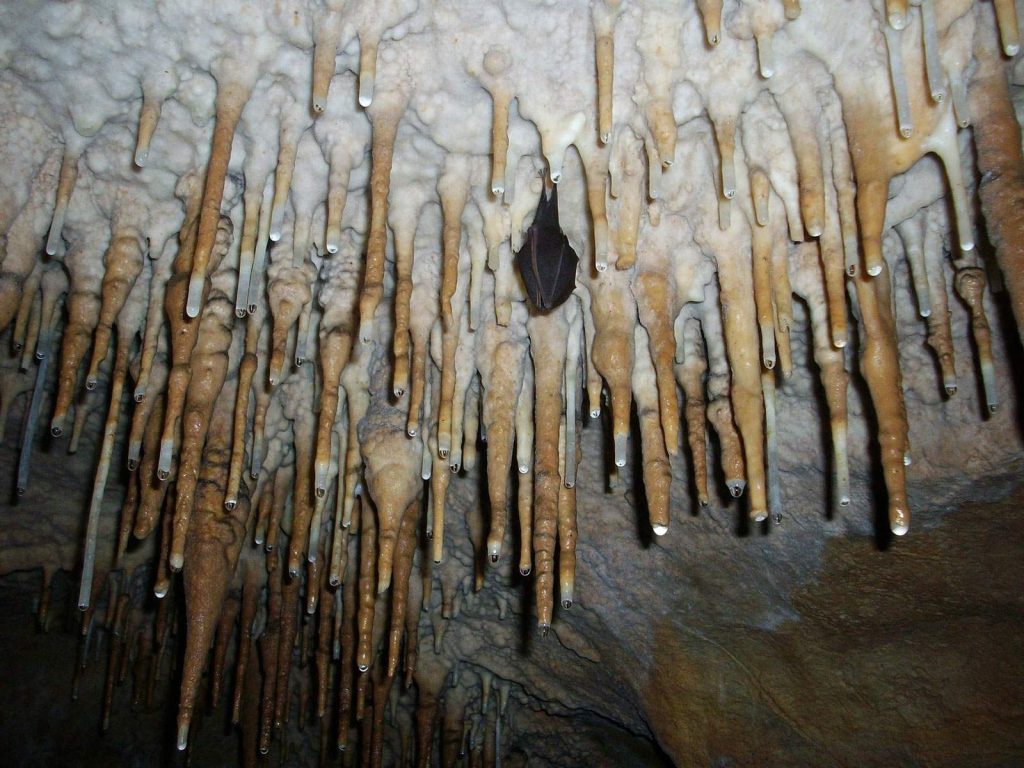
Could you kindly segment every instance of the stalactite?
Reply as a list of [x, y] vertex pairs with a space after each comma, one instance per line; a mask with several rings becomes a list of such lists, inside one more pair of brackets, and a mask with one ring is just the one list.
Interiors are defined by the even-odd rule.
[[736, 424], [742, 438], [746, 475], [746, 486], [750, 496], [750, 517], [757, 522], [767, 517], [767, 504], [764, 473], [763, 446], [763, 409], [757, 352], [756, 329], [750, 300], [753, 290], [750, 268], [743, 258], [735, 258], [732, 254], [718, 253], [717, 257], [726, 350], [732, 373], [731, 401]]
[[895, 535], [905, 535], [909, 528], [909, 511], [906, 494], [905, 462], [907, 451], [907, 424], [897, 352], [888, 273], [883, 264], [883, 270], [875, 279], [860, 274], [854, 281], [863, 334], [860, 353], [861, 370], [868, 385], [878, 424], [877, 440], [880, 446], [883, 475], [888, 495], [888, 511], [890, 527]]
[[994, 366], [992, 358], [990, 329], [983, 303], [986, 281], [984, 273], [980, 268], [973, 266], [966, 266], [958, 269], [954, 283], [957, 293], [970, 310], [972, 331], [978, 356], [986, 406], [990, 412], [995, 412], [998, 406], [998, 398]]
[[[241, 495], [235, 509], [229, 513], [223, 509], [223, 495], [230, 463], [229, 435], [233, 412], [233, 387], [226, 387], [214, 405], [209, 441], [204, 452], [202, 467], [196, 492], [194, 519], [190, 527], [183, 560], [184, 583], [187, 614], [186, 648], [182, 677], [181, 697], [177, 720], [177, 746], [180, 751], [187, 746], [189, 729], [200, 680], [226, 595], [240, 555], [249, 509], [248, 494]], [[231, 310], [229, 298], [225, 296], [221, 301]]]
[[205, 299], [207, 273], [217, 266], [212, 257], [218, 234], [222, 201], [233, 137], [243, 109], [249, 97], [252, 85], [252, 73], [247, 72], [235, 61], [224, 63], [218, 82], [216, 105], [216, 114], [213, 137], [203, 191], [194, 252], [191, 261], [187, 298], [184, 305], [185, 317], [198, 318]]
[[78, 178], [79, 154], [73, 147], [66, 147], [60, 171], [60, 175], [56, 192], [54, 211], [45, 250], [47, 254], [52, 256], [58, 253], [69, 203]]
[[553, 577], [559, 506], [559, 489], [563, 486], [558, 471], [558, 432], [562, 407], [562, 373], [565, 357], [566, 318], [564, 312], [557, 311], [546, 316], [534, 316], [527, 322], [534, 362], [534, 400], [536, 435], [533, 482], [534, 498], [533, 550], [536, 567], [536, 597], [538, 624], [542, 633], [546, 633], [551, 624], [554, 598]]
[[[442, 760], [498, 763], [509, 747], [508, 683], [490, 707], [492, 671], [469, 658], [448, 677], [452, 654], [466, 652], [465, 618], [522, 613], [505, 594], [510, 505], [518, 521], [520, 576], [531, 576], [541, 634], [590, 587], [576, 582], [577, 512], [577, 489], [604, 469], [608, 488], [643, 501], [655, 535], [686, 522], [670, 495], [683, 417], [697, 507], [710, 505], [708, 421], [729, 495], [748, 493], [751, 518], [781, 520], [794, 398], [817, 390], [830, 439], [830, 499], [841, 508], [851, 504], [851, 441], [861, 436], [844, 346], [855, 341], [875, 418], [892, 532], [902, 536], [909, 526], [909, 420], [900, 367], [900, 329], [925, 326], [947, 397], [958, 389], [953, 347], [969, 321], [987, 410], [999, 405], [999, 280], [981, 270], [971, 212], [974, 187], [1015, 318], [1024, 324], [1019, 205], [1024, 167], [1005, 60], [1019, 49], [1016, 8], [1007, 0], [948, 9], [928, 0], [850, 3], [848, 23], [821, 30], [822, 9], [794, 1], [731, 4], [705, 0], [683, 11], [595, 0], [563, 59], [533, 59], [500, 30], [479, 45], [453, 32], [447, 14], [405, 3], [353, 4], [329, 0], [320, 9], [295, 9], [285, 51], [261, 15], [237, 19], [236, 52], [187, 45], [165, 62], [164, 46], [138, 39], [139, 66], [120, 66], [115, 38], [102, 59], [139, 79], [122, 84], [94, 77], [107, 96], [84, 109], [71, 78], [93, 76], [77, 47], [67, 46], [67, 65], [32, 83], [15, 66], [5, 87], [36, 97], [26, 117], [51, 142], [13, 159], [30, 174], [0, 192], [0, 324], [13, 352], [0, 369], [0, 422], [27, 392], [14, 488], [25, 494], [41, 408], [52, 401], [51, 433], [59, 437], [74, 418], [69, 452], [92, 447], [90, 412], [107, 405], [81, 549], [81, 630], [75, 696], [87, 661], [107, 642], [100, 722], [112, 723], [117, 686], [132, 667], [137, 703], [181, 672], [176, 745], [184, 750], [198, 728], [204, 676], [214, 705], [229, 680], [246, 765], [279, 739], [286, 763], [314, 702], [323, 752], [333, 733], [346, 764], [380, 765], [386, 753], [403, 762], [414, 706], [418, 763], [429, 765], [439, 703], [443, 701]], [[581, 261], [569, 300], [551, 312], [533, 307], [515, 270], [538, 196], [553, 182], [561, 187], [563, 231]], [[100, 518], [121, 433], [130, 474], [111, 543]], [[611, 466], [596, 460], [582, 434], [583, 390], [591, 420], [608, 404]], [[425, 35], [444, 31], [446, 46], [422, 72], [406, 58]], [[150, 562], [157, 610], [139, 600], [132, 567]], [[460, 489], [485, 472], [490, 514]], [[118, 431], [128, 376], [135, 387], [129, 428]], [[185, 622], [175, 621], [172, 589], [183, 570]], [[45, 563], [38, 623], [46, 623], [52, 563]], [[931, 152], [944, 168], [949, 200], [925, 161]], [[31, 34], [21, 43], [34, 68], [45, 60]], [[420, 613], [430, 613], [433, 643], [420, 646]], [[626, 471], [631, 435], [638, 443], [639, 467]], [[973, 119], [974, 158], [958, 133]], [[966, 311], [949, 312], [949, 278]], [[414, 698], [393, 688], [400, 664]], [[581, 50], [589, 82], [573, 83]], [[821, 386], [806, 384], [808, 350]], [[50, 370], [56, 337], [63, 347], [56, 376]], [[555, 9], [538, 6], [539, 31]], [[231, 236], [240, 223], [237, 263]]]
[[[974, 116], [974, 140], [980, 177], [978, 191], [987, 231], [1004, 279], [1019, 334], [1024, 334], [1024, 270], [1020, 267], [1024, 261], [1024, 221], [1011, 213], [1019, 209], [1024, 190], [1024, 160], [1021, 155], [1021, 130], [1017, 121], [1007, 82], [1007, 76], [997, 51], [992, 29], [981, 22], [975, 34], [975, 50], [980, 67], [971, 84], [970, 91], [971, 110]], [[1013, 3], [1001, 3], [1000, 8], [1011, 9]], [[1000, 20], [1000, 29], [1005, 23]]]
[[[398, 128], [404, 106], [403, 101], [392, 99], [386, 104], [379, 102], [370, 114], [373, 125], [373, 142], [372, 146], [373, 168], [370, 183], [371, 209], [369, 231], [367, 238], [366, 265], [359, 303], [359, 338], [362, 343], [370, 342], [374, 313], [382, 295], [387, 239], [387, 217], [393, 156]], [[360, 101], [364, 98], [364, 74], [361, 70]], [[369, 74], [370, 89], [372, 93], [372, 74]], [[365, 67], [365, 59], [360, 63]], [[368, 100], [363, 106], [369, 106]], [[374, 46], [373, 55], [377, 52]]]
[[[182, 447], [179, 459], [170, 563], [171, 568], [176, 571], [181, 569], [184, 562], [186, 542], [200, 470], [201, 459], [209, 430], [215, 404], [222, 391], [229, 366], [229, 349], [231, 345], [234, 313], [230, 294], [220, 282], [231, 276], [224, 271], [214, 276], [213, 285], [208, 293], [202, 317], [199, 324], [195, 346], [189, 362], [190, 379], [181, 416]], [[222, 494], [228, 481], [226, 476], [221, 484]], [[225, 439], [232, 433], [229, 425]]]

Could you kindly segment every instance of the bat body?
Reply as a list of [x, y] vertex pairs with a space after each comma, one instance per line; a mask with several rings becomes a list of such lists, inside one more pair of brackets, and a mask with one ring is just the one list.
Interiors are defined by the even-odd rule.
[[528, 296], [535, 309], [544, 312], [554, 309], [566, 301], [574, 290], [578, 258], [560, 227], [558, 218], [557, 189], [556, 185], [548, 195], [542, 190], [534, 220], [528, 231], [523, 245], [516, 254], [516, 261]]

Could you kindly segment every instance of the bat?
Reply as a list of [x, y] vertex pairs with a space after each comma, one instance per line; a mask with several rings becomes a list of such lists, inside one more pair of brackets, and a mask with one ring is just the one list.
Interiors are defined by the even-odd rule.
[[556, 185], [548, 196], [542, 189], [534, 220], [527, 233], [524, 244], [516, 254], [517, 265], [530, 301], [538, 311], [545, 312], [558, 307], [568, 299], [575, 287], [575, 279], [578, 257], [560, 227], [558, 218], [557, 189]]

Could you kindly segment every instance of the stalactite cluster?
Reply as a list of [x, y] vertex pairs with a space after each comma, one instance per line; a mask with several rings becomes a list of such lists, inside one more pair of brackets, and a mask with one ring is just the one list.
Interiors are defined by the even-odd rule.
[[[443, 692], [461, 672], [442, 656], [420, 651], [430, 633], [439, 652], [445, 627], [458, 613], [464, 565], [448, 556], [453, 524], [445, 494], [468, 473], [484, 473], [489, 514], [467, 521], [474, 548], [473, 589], [506, 557], [532, 581], [541, 634], [574, 602], [580, 465], [603, 460], [581, 450], [581, 429], [603, 428], [613, 475], [637, 457], [654, 535], [688, 523], [672, 503], [673, 463], [685, 462], [692, 504], [705, 508], [724, 487], [759, 522], [783, 517], [776, 393], [804, 363], [791, 352], [795, 301], [804, 302], [831, 441], [831, 496], [841, 508], [851, 504], [847, 395], [852, 375], [867, 382], [892, 533], [908, 533], [913, 473], [897, 334], [899, 315], [924, 321], [943, 397], [962, 396], [965, 365], [954, 360], [949, 303], [967, 307], [987, 409], [997, 409], [990, 291], [971, 219], [975, 172], [987, 231], [1018, 323], [1024, 323], [1021, 138], [1006, 87], [1004, 61], [1019, 49], [1014, 2], [844, 2], [839, 25], [831, 3], [784, 0], [599, 0], [540, 6], [521, 0], [440, 8], [410, 0], [307, 3], [23, 3], [7, 12], [0, 87], [26, 94], [35, 114], [4, 132], [11, 190], [0, 197], [0, 324], [8, 349], [0, 376], [1, 428], [14, 401], [25, 394], [17, 491], [34, 482], [30, 461], [47, 426], [57, 448], [75, 451], [92, 408], [106, 413], [79, 553], [83, 649], [101, 590], [112, 638], [107, 696], [133, 660], [137, 696], [149, 695], [171, 644], [176, 591], [186, 612], [176, 746], [186, 749], [202, 696], [229, 700], [248, 764], [267, 753], [296, 701], [320, 718], [322, 750], [360, 750], [364, 764], [381, 764], [386, 741], [398, 761], [428, 765], [436, 728], [445, 765], [466, 748], [492, 765], [508, 742], [510, 685], [480, 670], [480, 695]], [[529, 304], [515, 262], [540, 197], [557, 184], [560, 224], [579, 260], [574, 294], [549, 312]], [[112, 542], [98, 541], [113, 462], [121, 455], [129, 471]], [[105, 63], [102, 76], [90, 83], [62, 63], [61, 45], [83, 28], [96, 32], [77, 55]], [[147, 613], [127, 588], [127, 567], [147, 561], [159, 610]], [[905, 182], [924, 155], [938, 157], [946, 181]], [[893, 275], [907, 261], [916, 305], [903, 307], [893, 293]], [[164, 29], [205, 27], [195, 39], [169, 39]], [[396, 676], [416, 695], [399, 699]]]

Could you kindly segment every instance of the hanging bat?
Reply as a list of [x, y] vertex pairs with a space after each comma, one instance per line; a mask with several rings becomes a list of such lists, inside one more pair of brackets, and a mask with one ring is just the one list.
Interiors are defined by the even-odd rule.
[[549, 311], [564, 303], [574, 291], [578, 258], [560, 227], [558, 218], [557, 189], [555, 185], [549, 196], [542, 190], [534, 220], [527, 233], [524, 244], [516, 254], [517, 265], [531, 303], [538, 311]]

